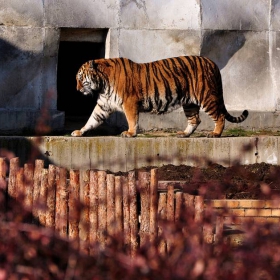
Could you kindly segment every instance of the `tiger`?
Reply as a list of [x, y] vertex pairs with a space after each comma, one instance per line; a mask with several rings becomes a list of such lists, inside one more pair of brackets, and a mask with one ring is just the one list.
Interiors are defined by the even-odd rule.
[[96, 128], [101, 124], [115, 111], [120, 111], [124, 113], [128, 124], [128, 130], [121, 133], [122, 137], [133, 137], [137, 136], [139, 119], [139, 112], [148, 112], [156, 114], [164, 114], [182, 106], [186, 117], [187, 126], [185, 130], [176, 132], [178, 137], [189, 137], [196, 129], [201, 122], [199, 115], [199, 110], [202, 109], [211, 117], [214, 123], [214, 130], [206, 135], [209, 138], [220, 137], [224, 129], [225, 124], [225, 120], [234, 123], [239, 123], [244, 121], [248, 115], [248, 111], [245, 109], [239, 117], [233, 117], [227, 110], [224, 103], [221, 74], [219, 68], [213, 61], [206, 57], [200, 56], [181, 56], [179, 57], [168, 58], [147, 63], [136, 63], [129, 59], [125, 58], [106, 58], [87, 61], [80, 67], [76, 75], [77, 90], [85, 95], [94, 94], [98, 94], [97, 104], [94, 108], [92, 113], [85, 125], [79, 130], [72, 131], [71, 135], [76, 137], [84, 135], [88, 131]]

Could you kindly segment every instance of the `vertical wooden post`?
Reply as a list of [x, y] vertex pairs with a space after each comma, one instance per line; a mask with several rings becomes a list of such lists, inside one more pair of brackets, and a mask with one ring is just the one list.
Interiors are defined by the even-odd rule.
[[[89, 236], [89, 240], [91, 244], [95, 244], [98, 240], [97, 236], [98, 228], [98, 203], [99, 205], [98, 198], [98, 176], [97, 171], [90, 170], [90, 210], [89, 215], [90, 225]], [[90, 256], [94, 254], [94, 251], [91, 246], [90, 252]]]
[[39, 203], [40, 192], [41, 182], [42, 170], [44, 167], [44, 161], [39, 159], [38, 158], [35, 162], [34, 177], [34, 181], [33, 200], [33, 215], [34, 223], [38, 224], [39, 220], [39, 211], [38, 213], [39, 205], [40, 201]]
[[24, 194], [25, 192], [24, 206], [27, 211], [32, 212], [33, 196], [33, 184], [34, 168], [33, 164], [26, 164], [28, 163], [24, 164]]
[[[106, 177], [107, 185], [107, 230], [109, 237], [112, 237], [114, 233], [115, 223], [115, 176], [112, 174], [107, 174], [107, 179]], [[109, 240], [110, 239], [106, 240], [109, 241]]]
[[178, 222], [180, 220], [182, 212], [183, 206], [183, 193], [181, 192], [176, 192], [175, 197], [176, 201], [175, 206], [175, 222]]
[[8, 192], [9, 196], [15, 199], [16, 199], [17, 195], [17, 189], [16, 180], [17, 174], [19, 167], [19, 158], [17, 157], [15, 158], [10, 159], [10, 166], [9, 177], [8, 188]]
[[139, 171], [138, 175], [139, 187], [141, 203], [141, 213], [140, 232], [139, 231], [140, 238], [140, 246], [142, 246], [149, 240], [150, 222], [150, 173], [148, 172]]
[[15, 190], [16, 190], [15, 194], [15, 198], [21, 203], [25, 202], [24, 201], [25, 196], [24, 189], [24, 171], [23, 167], [22, 167], [18, 169], [16, 175], [16, 186]]
[[58, 179], [57, 184], [56, 201], [55, 222], [55, 227], [56, 231], [61, 235], [59, 236], [66, 237], [67, 235], [67, 220], [68, 212], [67, 205], [68, 207], [67, 178], [67, 172], [65, 168], [59, 167], [61, 168], [57, 168], [57, 173]]
[[79, 228], [80, 248], [81, 252], [86, 253], [84, 254], [89, 254], [89, 208], [90, 204], [89, 197], [90, 188], [89, 183], [90, 179], [89, 178], [89, 170], [84, 170], [80, 171], [80, 200], [82, 204], [81, 216], [80, 217]]
[[174, 222], [174, 185], [170, 184], [169, 184], [167, 188], [167, 220], [171, 222]]
[[151, 170], [151, 175], [150, 194], [150, 222], [149, 226], [150, 234], [150, 242], [153, 243], [155, 242], [157, 235], [158, 224], [157, 221], [158, 199], [158, 169], [156, 168]]
[[[167, 188], [167, 220], [169, 223], [169, 227], [171, 227], [170, 223], [174, 223], [174, 196], [174, 185], [170, 184], [169, 184]], [[174, 243], [174, 242], [171, 235], [168, 235], [167, 244], [167, 250], [168, 254], [170, 252], [172, 247]]]
[[223, 215], [218, 215], [216, 218], [216, 228], [215, 232], [216, 230], [215, 237], [215, 243], [218, 243], [222, 241], [223, 236], [223, 232], [224, 220]]
[[0, 220], [4, 220], [6, 215], [6, 209], [7, 203], [6, 198], [7, 186], [6, 179], [7, 165], [5, 159], [6, 158], [0, 158], [0, 190], [1, 188], [0, 197]]
[[55, 227], [55, 213], [56, 185], [56, 174], [57, 174], [55, 165], [50, 164], [49, 166], [48, 179], [48, 184], [47, 199], [47, 203], [46, 222], [46, 226], [52, 229], [56, 228]]
[[0, 158], [0, 189], [4, 190], [6, 193], [7, 187], [6, 176], [7, 170], [7, 166], [6, 159], [1, 157]]
[[101, 248], [103, 248], [104, 249], [106, 242], [107, 219], [107, 208], [106, 210], [107, 205], [107, 201], [106, 180], [106, 172], [104, 171], [99, 171], [97, 172], [98, 178], [98, 195], [99, 199], [98, 208], [98, 241], [100, 242]]
[[41, 182], [39, 198], [40, 204], [40, 210], [38, 211], [39, 215], [39, 221], [42, 226], [46, 226], [46, 210], [47, 198], [48, 180], [48, 169], [42, 169]]
[[204, 200], [203, 196], [196, 196], [195, 199], [194, 204], [195, 202], [195, 215], [194, 219], [196, 223], [202, 223], [203, 219], [204, 205]]
[[158, 211], [159, 225], [158, 232], [159, 240], [159, 244], [158, 249], [159, 247], [159, 252], [162, 256], [166, 255], [166, 242], [164, 239], [163, 231], [164, 225], [165, 222], [166, 224], [166, 216], [167, 210], [166, 212], [167, 202], [167, 194], [165, 193], [160, 193], [159, 196]]
[[123, 227], [123, 195], [122, 180], [122, 176], [116, 176], [115, 179], [115, 207], [116, 213], [115, 211], [116, 225], [116, 229], [115, 234], [116, 234], [120, 237], [122, 237]]
[[80, 175], [78, 170], [70, 170], [70, 174], [69, 203], [69, 239], [73, 241], [74, 241], [74, 247], [79, 248], [79, 238], [78, 240], [79, 234], [79, 221], [80, 215], [79, 188], [79, 175]]
[[127, 177], [123, 177], [122, 183], [123, 191], [123, 228], [124, 242], [124, 246], [128, 253], [130, 253], [130, 252], [131, 232], [129, 220], [130, 213], [129, 204], [129, 190], [128, 179]]
[[128, 174], [128, 178], [129, 198], [129, 219], [130, 223], [131, 241], [130, 239], [131, 247], [131, 253], [132, 257], [135, 257], [138, 247], [137, 234], [138, 236], [138, 225], [137, 204], [137, 193], [136, 186], [135, 171], [130, 171]]
[[186, 238], [188, 234], [188, 230], [189, 226], [193, 224], [194, 218], [194, 200], [195, 196], [193, 195], [187, 194], [189, 193], [185, 193], [183, 194], [184, 214], [184, 220], [187, 224], [183, 227], [183, 234], [184, 234]]

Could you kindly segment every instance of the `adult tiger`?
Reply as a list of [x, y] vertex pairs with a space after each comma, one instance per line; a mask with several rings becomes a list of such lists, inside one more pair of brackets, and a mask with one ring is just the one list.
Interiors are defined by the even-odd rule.
[[248, 111], [244, 110], [242, 114], [238, 117], [231, 116], [226, 109], [224, 102], [223, 95], [221, 75], [219, 69], [216, 64], [206, 57], [196, 56], [184, 56], [165, 59], [149, 63], [139, 64], [125, 58], [104, 59], [92, 60], [85, 63], [81, 66], [76, 75], [77, 85], [77, 90], [81, 92], [85, 95], [95, 93], [99, 94], [97, 104], [85, 126], [80, 129], [72, 132], [71, 136], [82, 136], [86, 131], [97, 128], [112, 112], [118, 110], [124, 112], [128, 123], [128, 131], [121, 132], [123, 137], [133, 137], [137, 135], [139, 112], [142, 111], [160, 114], [165, 113], [182, 106], [187, 120], [187, 126], [185, 130], [178, 132], [178, 137], [189, 137], [195, 130], [201, 121], [199, 117], [199, 109], [202, 108], [213, 120], [215, 124], [214, 131], [208, 134], [208, 137], [220, 137], [224, 129], [225, 119], [236, 124], [243, 121], [248, 117]]

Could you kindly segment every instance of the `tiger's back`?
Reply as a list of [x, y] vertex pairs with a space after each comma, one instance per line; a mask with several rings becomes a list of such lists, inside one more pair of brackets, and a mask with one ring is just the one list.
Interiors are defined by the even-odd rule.
[[[216, 64], [206, 57], [194, 56], [186, 56], [170, 58], [148, 63], [135, 63], [130, 60], [125, 58], [105, 59], [97, 60], [86, 63], [81, 67], [83, 75], [77, 73], [77, 89], [83, 92], [85, 85], [83, 76], [89, 77], [92, 83], [100, 83], [100, 98], [104, 93], [111, 101], [112, 111], [119, 109], [125, 112], [129, 127], [128, 131], [123, 132], [123, 136], [131, 137], [136, 135], [138, 123], [139, 110], [160, 114], [168, 112], [183, 105], [188, 125], [184, 132], [179, 132], [178, 136], [187, 137], [192, 134], [200, 122], [199, 115], [199, 109], [201, 108], [212, 118], [215, 123], [215, 130], [208, 136], [213, 137], [219, 137], [223, 131], [225, 119], [234, 122], [240, 122], [247, 118], [248, 112], [244, 111], [240, 117], [233, 117], [227, 111], [224, 104], [221, 75], [219, 69]], [[98, 116], [101, 112], [97, 108], [93, 113], [91, 117], [101, 120]]]

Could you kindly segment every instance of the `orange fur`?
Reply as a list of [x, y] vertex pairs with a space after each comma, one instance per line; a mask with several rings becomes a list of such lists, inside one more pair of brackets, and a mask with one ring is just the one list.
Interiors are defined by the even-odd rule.
[[121, 134], [126, 137], [132, 137], [137, 135], [138, 120], [139, 112], [142, 111], [159, 114], [166, 113], [182, 105], [188, 122], [185, 131], [177, 133], [179, 137], [188, 137], [193, 133], [200, 122], [199, 113], [201, 107], [213, 120], [215, 124], [214, 131], [207, 136], [212, 137], [220, 137], [224, 128], [225, 120], [236, 123], [244, 121], [249, 113], [245, 110], [240, 117], [234, 117], [229, 114], [225, 107], [223, 97], [222, 82], [220, 72], [216, 64], [206, 57], [193, 56], [185, 57], [178, 57], [161, 60], [149, 63], [135, 63], [128, 59], [123, 58], [107, 59], [101, 59], [87, 62], [81, 66], [76, 76], [77, 82], [77, 90], [86, 94], [95, 93], [99, 94], [99, 98], [91, 116], [87, 123], [79, 132], [73, 132], [72, 136], [80, 136], [86, 131], [95, 128], [114, 111], [119, 110], [124, 112], [128, 123], [128, 130]]

